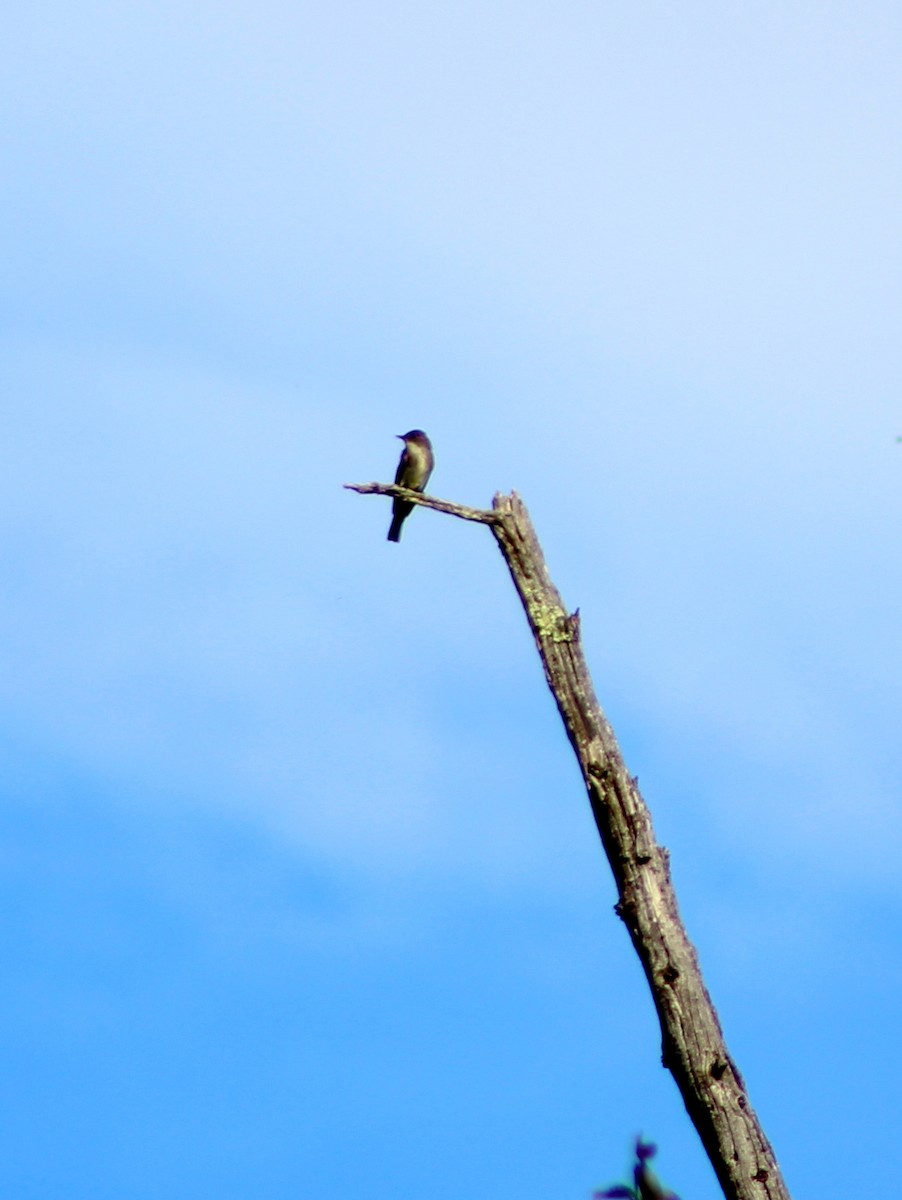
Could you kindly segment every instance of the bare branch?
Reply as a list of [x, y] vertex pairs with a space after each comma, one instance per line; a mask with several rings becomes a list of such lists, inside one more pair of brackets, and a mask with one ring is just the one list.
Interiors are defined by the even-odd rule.
[[397, 485], [373, 482], [360, 484], [347, 483], [342, 487], [363, 494], [373, 494], [400, 498], [421, 506], [463, 519], [494, 526], [498, 519], [495, 511], [472, 508], [426, 495]]
[[620, 893], [616, 911], [626, 925], [645, 972], [662, 1029], [662, 1062], [672, 1073], [727, 1200], [791, 1200], [775, 1157], [749, 1099], [743, 1079], [727, 1049], [716, 1012], [704, 983], [695, 950], [683, 925], [670, 875], [668, 852], [656, 842], [649, 810], [625, 764], [616, 737], [598, 701], [582, 649], [579, 613], [568, 614], [549, 575], [540, 544], [525, 507], [516, 494], [494, 496], [492, 512], [464, 508], [389, 485], [351, 485], [355, 491], [401, 496], [426, 506], [490, 525], [520, 597], [551, 690], [582, 773], [596, 825]]
[[728, 1052], [714, 1006], [706, 989], [694, 948], [683, 925], [671, 879], [668, 852], [657, 844], [648, 808], [627, 769], [613, 731], [597, 699], [582, 649], [578, 612], [569, 616], [548, 572], [540, 545], [526, 509], [516, 494], [494, 496], [494, 508], [499, 520], [492, 528], [522, 602], [552, 692], [581, 769], [595, 821], [620, 893], [616, 911], [625, 923], [645, 971], [662, 1029], [662, 1062], [670, 1070], [728, 1200], [790, 1200], [776, 1158], [750, 1102], [742, 1076]]

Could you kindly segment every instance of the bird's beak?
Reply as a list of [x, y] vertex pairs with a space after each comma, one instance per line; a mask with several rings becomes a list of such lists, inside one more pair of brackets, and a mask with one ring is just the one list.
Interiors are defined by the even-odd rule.
[[402, 440], [406, 440], [405, 439], [404, 435], [395, 435], [398, 439]]

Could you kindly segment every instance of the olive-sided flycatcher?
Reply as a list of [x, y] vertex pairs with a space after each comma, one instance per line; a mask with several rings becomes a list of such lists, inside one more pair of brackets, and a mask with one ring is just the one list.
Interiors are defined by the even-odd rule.
[[[434, 466], [434, 458], [430, 440], [423, 431], [416, 429], [402, 435], [396, 435], [405, 443], [395, 477], [395, 484], [419, 492], [424, 490]], [[396, 497], [393, 502], [393, 517], [387, 540], [399, 542], [402, 524], [416, 505], [412, 503]]]

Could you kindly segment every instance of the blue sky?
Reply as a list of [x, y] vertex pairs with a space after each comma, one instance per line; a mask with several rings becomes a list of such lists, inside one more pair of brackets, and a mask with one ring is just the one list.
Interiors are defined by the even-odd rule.
[[897, 1174], [900, 893], [900, 623], [902, 203], [902, 16], [893, 4], [505, 4], [37, 3], [7, 13], [2, 55], [0, 454], [0, 723], [3, 923], [1, 1191], [20, 1200], [402, 1196], [577, 1200], [625, 1173], [636, 1132], [658, 1140], [660, 1175], [687, 1200], [713, 1200], [719, 1191], [659, 1057], [659, 1035], [570, 753], [502, 563], [486, 530], [417, 511], [398, 546], [387, 544], [388, 503], [342, 491], [342, 482], [391, 478], [403, 429], [425, 427], [436, 446], [435, 494], [476, 506], [513, 487], [526, 499], [567, 605], [579, 608], [597, 690], [650, 806], [726, 1033], [795, 1195], [843, 1196], [873, 1160]]

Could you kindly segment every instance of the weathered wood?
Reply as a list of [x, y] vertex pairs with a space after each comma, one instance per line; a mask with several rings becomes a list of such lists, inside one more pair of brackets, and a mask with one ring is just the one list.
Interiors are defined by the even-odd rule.
[[629, 775], [614, 733], [597, 699], [581, 646], [579, 613], [568, 614], [551, 579], [530, 517], [517, 494], [494, 496], [492, 511], [467, 508], [383, 484], [345, 485], [361, 492], [388, 495], [402, 494], [420, 505], [490, 525], [524, 607], [550, 688], [581, 769], [595, 821], [615, 878], [619, 899], [615, 909], [624, 922], [644, 968], [661, 1026], [663, 1064], [671, 1071], [727, 1200], [791, 1200], [775, 1157], [748, 1098], [744, 1082], [726, 1047], [718, 1018], [702, 977], [697, 957], [681, 919], [671, 879], [667, 851], [656, 842], [649, 811], [634, 779]]
[[498, 519], [493, 511], [472, 508], [436, 498], [393, 484], [389, 485], [373, 482], [360, 484], [344, 484], [344, 488], [363, 494], [373, 494], [397, 497], [428, 508], [464, 519], [488, 524], [492, 524]]
[[614, 734], [598, 702], [581, 646], [579, 612], [569, 615], [549, 575], [538, 540], [526, 509], [516, 494], [495, 496], [493, 507], [499, 519], [491, 526], [522, 602], [552, 692], [583, 775], [596, 824], [613, 871], [619, 895], [617, 910], [627, 927], [646, 974], [661, 1024], [663, 1063], [671, 1072], [728, 1200], [790, 1200], [771, 1146], [752, 1108], [743, 1079], [727, 1050], [717, 1015], [703, 980], [696, 954], [682, 922], [670, 876], [668, 854], [656, 841], [648, 808], [628, 772]]

